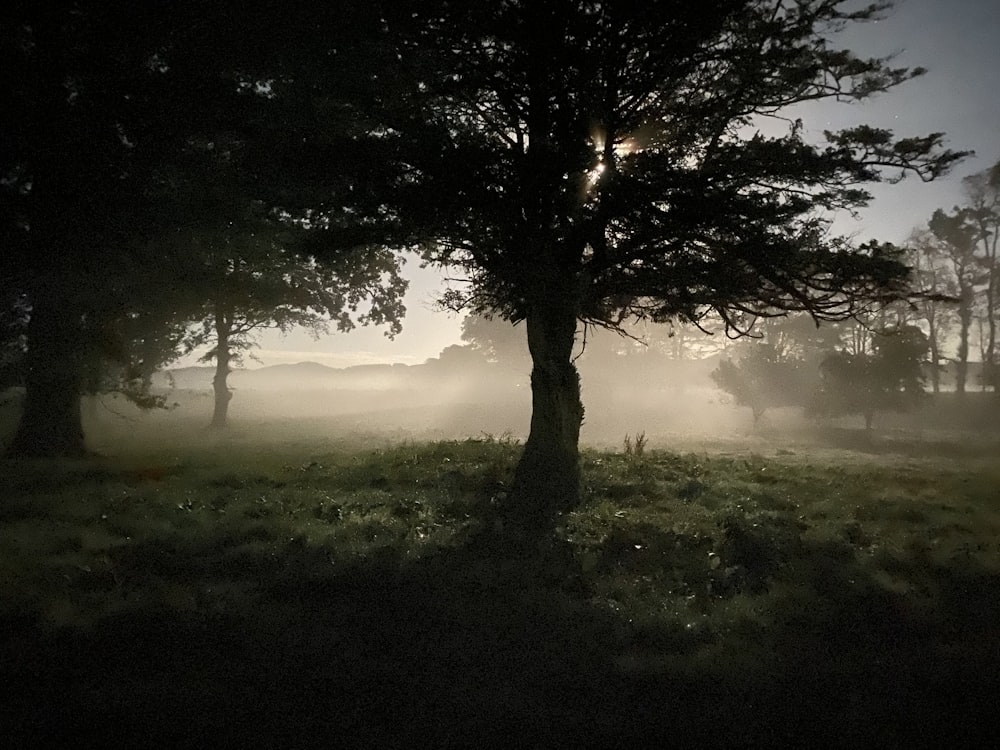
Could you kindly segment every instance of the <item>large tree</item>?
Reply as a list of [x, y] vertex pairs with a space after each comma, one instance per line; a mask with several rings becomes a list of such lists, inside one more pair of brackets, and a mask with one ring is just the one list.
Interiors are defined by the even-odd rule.
[[983, 384], [1000, 391], [1000, 378], [997, 371], [997, 318], [1000, 311], [1000, 258], [997, 253], [1000, 248], [1000, 161], [990, 168], [964, 178], [963, 185], [966, 198], [966, 213], [969, 221], [974, 228], [979, 257], [985, 278], [985, 287], [982, 293], [983, 299], [981, 325], [986, 330], [982, 347]]
[[824, 326], [820, 330], [805, 313], [785, 317], [765, 319], [760, 326], [761, 338], [756, 340], [742, 340], [737, 358], [722, 359], [710, 375], [716, 386], [731, 396], [737, 405], [750, 407], [755, 427], [768, 409], [804, 405], [814, 386], [812, 380], [819, 360], [816, 354], [837, 332], [833, 326]]
[[579, 325], [617, 326], [630, 318], [697, 321], [712, 312], [733, 330], [742, 331], [754, 314], [804, 309], [817, 318], [844, 318], [863, 301], [903, 294], [906, 269], [890, 248], [874, 243], [859, 248], [830, 235], [825, 212], [864, 206], [870, 197], [863, 185], [912, 172], [929, 181], [961, 156], [943, 149], [941, 134], [897, 139], [890, 131], [864, 126], [827, 134], [825, 143], [809, 143], [793, 105], [829, 99], [860, 101], [902, 83], [921, 71], [893, 68], [889, 59], [863, 59], [838, 46], [836, 33], [848, 24], [876, 19], [887, 4], [862, 7], [836, 0], [727, 0], [712, 3], [519, 0], [501, 3], [443, 1], [408, 4], [385, 20], [400, 62], [392, 78], [393, 95], [378, 114], [380, 142], [392, 142], [404, 171], [391, 200], [393, 225], [418, 225], [432, 237], [427, 258], [465, 271], [469, 286], [452, 294], [451, 303], [524, 322], [532, 362], [532, 425], [508, 500], [508, 528], [531, 535], [545, 532], [559, 515], [580, 503], [579, 431], [583, 415], [578, 374], [572, 360]]
[[11, 452], [38, 455], [78, 454], [85, 450], [78, 402], [108, 330], [135, 315], [145, 315], [144, 305], [163, 281], [164, 265], [140, 252], [158, 217], [148, 189], [160, 165], [209, 119], [218, 126], [220, 112], [236, 114], [237, 85], [207, 62], [217, 54], [225, 11], [199, 3], [146, 4], [101, 0], [7, 2], [0, 12], [0, 238], [0, 273], [4, 286], [26, 300], [25, 405]]

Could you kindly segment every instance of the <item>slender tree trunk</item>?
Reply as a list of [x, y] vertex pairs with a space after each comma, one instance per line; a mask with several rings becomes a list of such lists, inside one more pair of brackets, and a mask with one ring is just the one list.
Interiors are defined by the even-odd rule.
[[217, 338], [216, 357], [216, 368], [213, 380], [214, 398], [214, 408], [212, 421], [210, 427], [214, 429], [226, 428], [229, 403], [232, 398], [232, 393], [228, 386], [227, 380], [230, 369], [231, 355], [229, 337], [229, 319], [226, 313], [221, 309], [216, 312], [215, 321]]
[[987, 340], [982, 364], [983, 370], [981, 377], [983, 381], [983, 390], [990, 388], [996, 389], [995, 364], [996, 339], [997, 335], [995, 301], [996, 289], [995, 270], [995, 261], [992, 261], [988, 288], [986, 293], [987, 297], [987, 306], [986, 310], [987, 320]]
[[961, 396], [965, 395], [968, 367], [969, 333], [971, 325], [971, 292], [963, 293], [959, 312], [960, 318], [960, 329], [959, 342], [957, 350], [956, 371], [956, 392]]
[[928, 323], [929, 334], [928, 338], [930, 361], [931, 365], [930, 374], [933, 393], [937, 394], [940, 393], [940, 364], [941, 360], [940, 351], [938, 343], [938, 333], [936, 316], [932, 313], [924, 316]]
[[86, 455], [81, 413], [81, 393], [85, 347], [82, 324], [78, 314], [56, 303], [39, 300], [34, 304], [28, 326], [28, 350], [26, 354], [25, 402], [19, 425], [8, 451], [9, 455], [44, 457]]
[[579, 437], [584, 411], [580, 396], [580, 379], [572, 358], [576, 327], [576, 310], [571, 298], [557, 299], [530, 310], [526, 322], [528, 342], [533, 364], [531, 377], [532, 393], [532, 413], [529, 436], [516, 471], [504, 521], [514, 527], [508, 530], [521, 539], [541, 539], [553, 529], [561, 513], [577, 508], [581, 500], [580, 487]]

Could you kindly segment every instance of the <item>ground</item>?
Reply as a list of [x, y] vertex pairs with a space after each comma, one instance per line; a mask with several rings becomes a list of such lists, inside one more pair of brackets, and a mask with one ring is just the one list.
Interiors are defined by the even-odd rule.
[[0, 704], [9, 747], [317, 747], [917, 747], [986, 746], [1000, 699], [1000, 471], [996, 436], [961, 442], [953, 432], [881, 432], [871, 439], [846, 426], [817, 437], [756, 435], [729, 440], [652, 437], [641, 456], [609, 445], [584, 451], [585, 506], [566, 518], [551, 546], [525, 558], [489, 544], [491, 509], [506, 490], [520, 446], [514, 436], [498, 434], [440, 440], [360, 430], [354, 422], [245, 419], [224, 436], [204, 432], [202, 423], [174, 413], [139, 422], [107, 415], [92, 445], [104, 455], [73, 461], [6, 461], [0, 468], [0, 620]]

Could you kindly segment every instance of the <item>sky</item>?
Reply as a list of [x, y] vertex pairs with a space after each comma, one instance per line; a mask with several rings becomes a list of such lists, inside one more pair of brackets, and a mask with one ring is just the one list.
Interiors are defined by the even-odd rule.
[[[900, 0], [884, 21], [853, 27], [844, 38], [858, 54], [877, 56], [898, 53], [895, 66], [928, 68], [925, 75], [862, 104], [821, 106], [802, 112], [807, 137], [822, 138], [822, 132], [865, 123], [894, 130], [900, 136], [945, 132], [950, 149], [975, 151], [976, 155], [959, 164], [949, 176], [926, 184], [912, 177], [899, 184], [874, 186], [875, 199], [857, 221], [842, 215], [834, 225], [838, 233], [855, 235], [858, 240], [905, 241], [913, 230], [925, 224], [936, 208], [950, 209], [962, 200], [961, 178], [987, 168], [1000, 160], [1000, 0]], [[390, 342], [378, 328], [360, 328], [347, 334], [333, 334], [314, 341], [307, 332], [294, 331], [283, 337], [271, 330], [259, 336], [258, 362], [247, 360], [247, 367], [311, 361], [335, 367], [380, 363], [419, 364], [437, 355], [446, 347], [460, 342], [461, 316], [436, 309], [435, 298], [447, 285], [441, 273], [410, 258], [404, 267], [404, 276], [410, 280], [402, 333]]]

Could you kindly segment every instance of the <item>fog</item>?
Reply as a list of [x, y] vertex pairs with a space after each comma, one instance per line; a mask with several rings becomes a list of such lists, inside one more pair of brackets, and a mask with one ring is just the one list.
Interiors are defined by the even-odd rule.
[[[979, 453], [993, 453], [997, 438], [996, 396], [971, 390], [961, 399], [954, 393], [927, 394], [905, 412], [877, 412], [870, 434], [858, 415], [817, 418], [800, 407], [771, 406], [755, 424], [751, 410], [717, 387], [710, 375], [723, 359], [736, 360], [749, 344], [722, 343], [712, 336], [680, 343], [665, 338], [672, 351], [600, 331], [577, 353], [585, 412], [580, 445], [605, 450], [622, 450], [626, 436], [643, 435], [648, 449], [774, 452], [856, 449], [868, 452], [931, 455], [945, 451], [948, 445], [964, 444]], [[530, 361], [522, 341], [500, 354], [470, 345], [453, 346], [421, 365], [368, 365], [337, 369], [311, 362], [232, 370], [228, 379], [233, 396], [229, 407], [228, 430], [212, 436], [215, 441], [229, 434], [260, 441], [373, 438], [387, 442], [493, 438], [523, 441], [527, 436], [531, 417]], [[154, 376], [153, 391], [164, 396], [170, 408], [143, 412], [118, 394], [83, 397], [82, 408], [85, 433], [92, 448], [112, 452], [138, 437], [169, 442], [182, 429], [185, 435], [206, 434], [213, 410], [212, 366], [172, 369]], [[19, 393], [10, 391], [3, 406], [5, 439], [10, 434], [18, 412]]]

